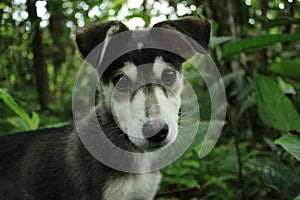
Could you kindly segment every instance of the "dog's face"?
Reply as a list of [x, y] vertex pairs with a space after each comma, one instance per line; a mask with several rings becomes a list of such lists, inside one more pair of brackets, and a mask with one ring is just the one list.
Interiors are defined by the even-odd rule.
[[[180, 73], [180, 63], [169, 63], [160, 56], [153, 56], [153, 60], [149, 63], [140, 64], [135, 60], [129, 60], [122, 62], [122, 67], [110, 74], [110, 79], [102, 83], [105, 94], [112, 98], [107, 99], [106, 105], [110, 105], [116, 120], [119, 126], [128, 136], [130, 141], [137, 146], [147, 150], [159, 147], [164, 146], [174, 140], [178, 133], [178, 116], [181, 102], [180, 97], [182, 89], [182, 77]], [[135, 54], [140, 54], [139, 60], [146, 55], [141, 52], [135, 52]], [[148, 56], [146, 60], [150, 60]]]
[[[181, 64], [184, 60], [181, 56], [164, 50], [143, 48], [146, 37], [150, 30], [139, 30], [135, 31], [130, 31], [130, 37], [118, 44], [136, 46], [135, 50], [127, 53], [119, 57], [110, 64], [107, 69], [103, 70], [100, 82], [102, 96], [100, 109], [104, 107], [111, 110], [115, 121], [118, 126], [134, 146], [149, 151], [165, 146], [175, 140], [178, 134], [179, 113], [181, 104], [180, 96], [183, 88], [183, 78], [181, 74]], [[78, 48], [84, 58], [100, 43], [103, 42], [102, 50], [90, 61], [95, 67], [99, 68], [106, 55], [114, 53], [112, 46], [116, 49], [116, 45], [111, 45], [111, 37], [117, 34], [129, 30], [124, 24], [115, 21], [111, 21], [91, 26], [82, 31], [77, 33], [76, 40]], [[207, 51], [210, 33], [210, 27], [209, 22], [195, 18], [186, 18], [179, 20], [161, 22], [155, 26], [179, 31], [186, 34], [191, 37], [201, 45]], [[181, 38], [179, 44], [183, 44], [195, 52], [197, 51], [192, 44], [185, 45], [190, 42]], [[178, 42], [178, 38], [171, 38], [170, 42], [174, 40]]]

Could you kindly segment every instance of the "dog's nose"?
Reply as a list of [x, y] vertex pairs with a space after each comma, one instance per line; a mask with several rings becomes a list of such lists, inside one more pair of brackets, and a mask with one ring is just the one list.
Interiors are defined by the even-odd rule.
[[142, 130], [143, 136], [150, 142], [155, 143], [160, 142], [166, 139], [167, 136], [169, 131], [169, 128], [167, 124], [164, 120], [152, 120], [145, 123], [144, 124]]

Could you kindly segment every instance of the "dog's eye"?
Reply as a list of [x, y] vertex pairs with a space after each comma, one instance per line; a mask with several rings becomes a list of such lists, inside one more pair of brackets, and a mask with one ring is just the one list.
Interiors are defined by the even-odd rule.
[[114, 78], [113, 82], [116, 88], [121, 91], [127, 91], [131, 89], [132, 87], [132, 83], [130, 79], [127, 75], [118, 75]]
[[176, 80], [176, 71], [171, 69], [166, 69], [162, 72], [161, 79], [163, 83], [164, 84], [168, 86], [172, 85]]

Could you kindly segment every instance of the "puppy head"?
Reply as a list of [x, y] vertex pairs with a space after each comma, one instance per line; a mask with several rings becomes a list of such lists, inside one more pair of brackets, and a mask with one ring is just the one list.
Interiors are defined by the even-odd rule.
[[[160, 49], [148, 48], [153, 44], [163, 43], [172, 48], [178, 48], [182, 51], [187, 52], [191, 55], [197, 53], [207, 53], [210, 34], [210, 25], [208, 21], [199, 19], [194, 17], [190, 17], [177, 20], [160, 22], [147, 30], [140, 30], [130, 31], [123, 23], [116, 21], [111, 21], [89, 26], [76, 34], [76, 42], [82, 57], [86, 59], [101, 72], [101, 100], [98, 107], [100, 109], [106, 108], [111, 110], [116, 123], [133, 146], [150, 151], [167, 145], [176, 139], [178, 132], [178, 128], [179, 112], [181, 104], [180, 96], [183, 88], [183, 81], [181, 73], [181, 63], [185, 61], [183, 57], [175, 53]], [[106, 62], [106, 58], [115, 53], [122, 46], [131, 46], [133, 50], [122, 55], [110, 63], [105, 70], [102, 64]], [[129, 33], [122, 40], [114, 41], [113, 36], [121, 34], [125, 31]], [[179, 34], [173, 34], [166, 31], [156, 31], [159, 27], [162, 30], [170, 30]], [[97, 51], [92, 50], [100, 43], [102, 43]], [[202, 47], [200, 47], [194, 43], [199, 43]]]

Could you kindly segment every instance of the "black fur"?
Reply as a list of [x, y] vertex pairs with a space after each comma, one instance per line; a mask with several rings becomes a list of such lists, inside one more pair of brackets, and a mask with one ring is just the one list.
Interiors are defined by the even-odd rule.
[[[208, 51], [209, 46], [209, 42], [211, 30], [211, 26], [209, 22], [206, 20], [200, 20], [199, 18], [195, 17], [187, 17], [182, 19], [174, 20], [170, 20], [158, 23], [153, 26], [156, 27], [169, 29], [173, 29], [172, 28], [192, 38], [201, 45], [204, 49], [204, 50]], [[198, 51], [202, 52], [202, 49], [197, 49]]]
[[[0, 156], [1, 160], [0, 171], [0, 199], [15, 200], [89, 200], [97, 200], [102, 199], [102, 189], [108, 177], [114, 177], [127, 176], [128, 174], [114, 170], [104, 165], [97, 160], [85, 149], [72, 126], [64, 126], [66, 127], [45, 129], [4, 136], [0, 140]], [[111, 126], [115, 126], [115, 124], [108, 124], [103, 126], [104, 132], [109, 134], [106, 136], [117, 145], [122, 148], [126, 148], [128, 138], [124, 137], [119, 137], [122, 133], [120, 129], [113, 131], [109, 130]], [[82, 125], [88, 133], [94, 133], [95, 131], [92, 124]], [[113, 121], [110, 114], [105, 120]]]
[[104, 22], [102, 23], [89, 25], [88, 27], [83, 30], [77, 32], [76, 35], [76, 42], [78, 49], [82, 55], [84, 57], [85, 57], [100, 43], [105, 39], [107, 31], [112, 27], [114, 26], [118, 26], [120, 28], [119, 31], [113, 33], [116, 34], [125, 31], [129, 30], [128, 29], [123, 23], [116, 21], [107, 21], [109, 22]]

